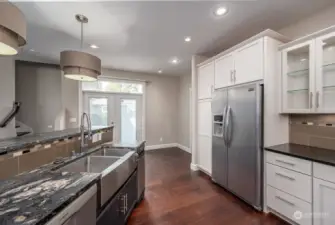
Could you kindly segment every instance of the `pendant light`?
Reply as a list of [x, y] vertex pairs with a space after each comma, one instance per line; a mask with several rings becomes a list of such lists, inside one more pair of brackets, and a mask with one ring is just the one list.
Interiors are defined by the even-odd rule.
[[60, 64], [66, 78], [82, 81], [96, 81], [98, 76], [101, 74], [101, 61], [99, 58], [88, 53], [82, 52], [83, 48], [83, 27], [84, 23], [88, 23], [88, 18], [83, 15], [76, 15], [75, 17], [77, 21], [81, 23], [81, 51], [65, 51], [61, 52], [60, 57]]
[[0, 1], [0, 55], [17, 55], [19, 47], [26, 45], [26, 22], [23, 14], [16, 6], [9, 2], [5, 1]]

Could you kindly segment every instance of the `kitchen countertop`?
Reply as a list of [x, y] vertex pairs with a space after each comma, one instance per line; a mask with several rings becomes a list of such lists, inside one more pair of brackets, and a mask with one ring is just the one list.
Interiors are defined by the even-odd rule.
[[320, 148], [314, 147], [287, 143], [289, 144], [283, 144], [269, 147], [265, 147], [265, 149], [269, 151], [286, 155], [300, 158], [302, 159], [311, 160], [311, 161], [325, 164], [333, 166], [335, 166], [335, 150], [331, 150]]
[[44, 224], [51, 218], [93, 185], [100, 179], [100, 174], [88, 173], [84, 173], [54, 172], [41, 170], [37, 170], [32, 172], [21, 175], [5, 181], [0, 182], [0, 225], [37, 225]]
[[[3, 155], [8, 153], [14, 151], [26, 148], [32, 147], [38, 144], [44, 144], [51, 143], [56, 140], [74, 137], [76, 137], [80, 135], [80, 128], [72, 128], [74, 129], [69, 129], [57, 131], [43, 133], [24, 136], [20, 137], [16, 137], [8, 139], [4, 139], [0, 140], [0, 155]], [[93, 134], [96, 133], [109, 130], [113, 128], [113, 126], [109, 126], [97, 129], [92, 129]]]

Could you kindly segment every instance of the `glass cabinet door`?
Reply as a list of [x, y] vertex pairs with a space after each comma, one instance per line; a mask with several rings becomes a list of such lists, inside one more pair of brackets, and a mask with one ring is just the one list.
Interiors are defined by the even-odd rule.
[[319, 38], [316, 41], [317, 57], [316, 58], [316, 106], [317, 112], [331, 113], [335, 113], [335, 32], [330, 34], [329, 34]]
[[310, 41], [283, 50], [283, 66], [282, 70], [283, 74], [282, 84], [283, 90], [283, 112], [298, 113], [311, 112], [313, 108], [313, 103], [314, 67], [314, 56], [313, 52], [314, 42]]

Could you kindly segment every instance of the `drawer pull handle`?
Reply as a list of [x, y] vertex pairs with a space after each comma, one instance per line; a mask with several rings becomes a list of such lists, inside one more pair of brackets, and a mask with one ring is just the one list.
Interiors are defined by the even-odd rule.
[[291, 162], [283, 161], [285, 160], [276, 159], [275, 161], [289, 165], [294, 166], [295, 166], [295, 164]]
[[279, 196], [276, 196], [276, 198], [282, 201], [287, 203], [288, 204], [292, 206], [295, 206], [295, 204], [290, 201], [287, 200]]
[[275, 174], [282, 177], [286, 178], [293, 181], [294, 180], [296, 179], [292, 177], [281, 173], [276, 172]]

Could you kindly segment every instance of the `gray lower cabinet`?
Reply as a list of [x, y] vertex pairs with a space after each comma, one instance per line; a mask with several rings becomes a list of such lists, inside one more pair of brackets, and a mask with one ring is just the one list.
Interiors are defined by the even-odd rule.
[[109, 224], [118, 225], [122, 225], [126, 224], [127, 220], [135, 206], [137, 202], [137, 171], [135, 171], [122, 188], [118, 192], [113, 198], [113, 199], [105, 208], [100, 214], [97, 220], [97, 225], [111, 225]]

